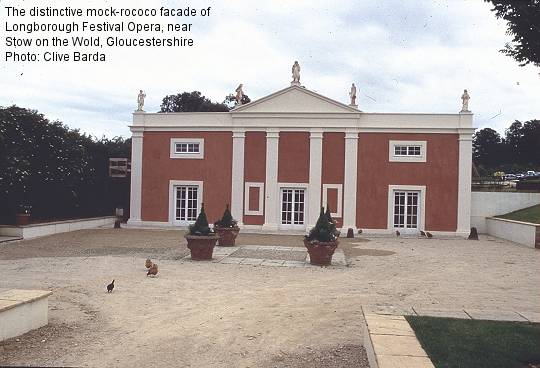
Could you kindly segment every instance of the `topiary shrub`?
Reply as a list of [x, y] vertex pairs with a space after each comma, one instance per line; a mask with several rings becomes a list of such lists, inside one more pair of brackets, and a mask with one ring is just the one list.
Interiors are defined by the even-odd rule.
[[189, 226], [189, 231], [188, 235], [201, 236], [208, 236], [213, 234], [213, 233], [208, 223], [207, 217], [204, 210], [204, 204], [201, 204], [201, 210], [194, 224]]
[[305, 236], [305, 239], [311, 242], [319, 241], [320, 242], [332, 242], [336, 240], [339, 233], [336, 227], [336, 223], [332, 218], [328, 209], [325, 213], [324, 207], [321, 207], [320, 215], [314, 228], [311, 229], [308, 235]]
[[216, 227], [227, 228], [235, 228], [237, 225], [237, 221], [233, 219], [231, 212], [230, 211], [228, 203], [224, 212], [222, 218], [214, 223], [215, 228]]

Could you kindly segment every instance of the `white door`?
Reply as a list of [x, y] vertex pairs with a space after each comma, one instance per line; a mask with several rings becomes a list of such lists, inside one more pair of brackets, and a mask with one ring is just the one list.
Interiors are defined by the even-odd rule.
[[291, 188], [281, 188], [281, 227], [288, 228], [292, 228], [305, 229], [305, 189]]
[[393, 224], [395, 229], [414, 230], [418, 230], [420, 225], [419, 223], [420, 199], [420, 193], [416, 191], [394, 191], [394, 205]]
[[196, 219], [198, 215], [199, 202], [199, 197], [198, 186], [177, 186], [175, 192], [175, 222], [180, 224], [184, 224], [193, 223]]

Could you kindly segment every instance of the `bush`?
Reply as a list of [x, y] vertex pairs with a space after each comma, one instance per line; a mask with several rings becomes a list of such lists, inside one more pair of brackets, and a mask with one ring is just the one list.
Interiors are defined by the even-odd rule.
[[314, 228], [311, 229], [309, 233], [305, 238], [309, 241], [332, 242], [336, 240], [339, 233], [336, 227], [336, 222], [332, 218], [328, 208], [325, 213], [324, 207], [321, 207], [320, 215]]
[[194, 224], [189, 226], [189, 231], [188, 235], [201, 236], [208, 236], [214, 233], [212, 231], [210, 228], [208, 222], [207, 217], [204, 210], [204, 204], [201, 205], [201, 210]]
[[237, 221], [233, 219], [232, 215], [229, 208], [229, 205], [227, 204], [226, 208], [223, 214], [222, 218], [214, 223], [214, 226], [224, 228], [233, 228], [237, 226]]

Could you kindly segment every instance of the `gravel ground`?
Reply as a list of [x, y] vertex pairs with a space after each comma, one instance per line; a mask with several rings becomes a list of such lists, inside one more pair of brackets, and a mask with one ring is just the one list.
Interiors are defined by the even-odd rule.
[[[484, 237], [479, 241], [393, 238], [343, 239], [340, 245], [348, 257], [350, 267], [341, 269], [269, 267], [182, 261], [181, 256], [188, 254], [182, 232], [169, 230], [97, 229], [55, 235], [32, 240], [0, 244], [0, 288], [48, 289], [53, 291], [49, 307], [50, 325], [0, 344], [0, 365], [57, 365], [92, 367], [130, 367], [135, 365], [202, 367], [366, 367], [362, 344], [362, 305], [437, 308], [441, 309], [480, 308], [537, 312], [540, 298], [537, 271], [540, 267], [540, 252], [497, 239]], [[237, 245], [303, 246], [301, 237], [240, 234]], [[146, 277], [144, 261], [148, 256], [158, 263], [160, 271], [156, 278]], [[105, 287], [115, 277], [117, 286], [112, 294], [105, 293]]]

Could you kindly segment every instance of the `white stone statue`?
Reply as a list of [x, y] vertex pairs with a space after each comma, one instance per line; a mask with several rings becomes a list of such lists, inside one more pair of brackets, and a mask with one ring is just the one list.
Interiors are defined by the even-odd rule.
[[350, 95], [350, 106], [356, 106], [357, 89], [354, 83], [352, 83], [352, 84], [349, 95]]
[[236, 93], [236, 101], [238, 106], [241, 105], [242, 105], [243, 92], [242, 87], [243, 89], [243, 84], [240, 84], [235, 91]]
[[299, 61], [295, 61], [292, 67], [292, 76], [293, 80], [291, 83], [291, 85], [300, 85], [300, 66], [298, 62]]
[[461, 95], [462, 103], [462, 108], [461, 112], [470, 112], [468, 105], [470, 98], [470, 97], [466, 89], [465, 89], [462, 96]]
[[137, 111], [145, 111], [143, 110], [144, 106], [144, 100], [146, 96], [146, 94], [142, 91], [144, 90], [140, 90], [140, 91], [138, 95], [137, 101], [138, 105]]

